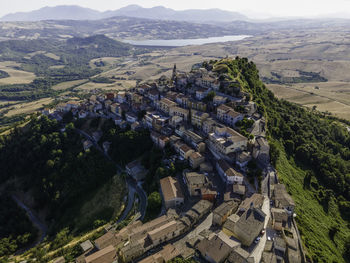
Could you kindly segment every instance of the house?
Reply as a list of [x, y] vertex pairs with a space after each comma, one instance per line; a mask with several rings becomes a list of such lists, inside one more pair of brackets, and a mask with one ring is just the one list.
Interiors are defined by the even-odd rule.
[[240, 213], [242, 213], [246, 211], [252, 206], [256, 208], [262, 208], [263, 203], [265, 199], [266, 198], [262, 195], [257, 193], [254, 193], [251, 197], [244, 199], [240, 205], [239, 210]]
[[225, 104], [227, 100], [227, 98], [225, 97], [216, 95], [215, 97], [214, 95], [213, 101], [214, 105], [219, 106], [217, 105]]
[[253, 263], [255, 262], [254, 257], [250, 257], [250, 254], [245, 250], [240, 247], [237, 247], [232, 251], [227, 260], [227, 263]]
[[176, 179], [169, 176], [160, 180], [160, 184], [162, 195], [166, 209], [173, 208], [184, 203], [184, 196], [181, 189], [179, 184]]
[[206, 200], [201, 200], [195, 204], [190, 210], [186, 212], [184, 217], [181, 220], [185, 218], [188, 218], [190, 222], [190, 225], [188, 226], [191, 226], [196, 223], [205, 215], [209, 213], [213, 205], [210, 201]]
[[218, 172], [224, 181], [230, 184], [234, 184], [234, 183], [238, 184], [242, 184], [243, 182], [243, 175], [231, 167], [225, 160], [221, 159], [217, 161], [216, 166]]
[[291, 196], [288, 193], [286, 189], [284, 184], [276, 184], [275, 186], [274, 184], [273, 195], [273, 199], [276, 207], [278, 208], [285, 209], [287, 212], [290, 217], [293, 214], [295, 206], [295, 203]]
[[205, 151], [205, 147], [204, 138], [196, 133], [190, 130], [187, 130], [185, 129], [182, 134], [182, 136], [185, 142], [192, 146], [195, 150], [199, 152], [203, 152]]
[[159, 101], [159, 91], [155, 89], [153, 89], [149, 91], [146, 96], [153, 102], [157, 101], [158, 99]]
[[208, 89], [200, 88], [201, 89], [197, 89], [195, 93], [195, 95], [196, 99], [201, 100], [203, 100], [207, 95], [209, 91]]
[[160, 227], [150, 231], [147, 233], [147, 237], [152, 243], [152, 247], [160, 244], [166, 241], [170, 240], [174, 238], [180, 234], [181, 228], [178, 228], [178, 224], [182, 225], [181, 224], [181, 223], [174, 220], [171, 221], [161, 226]]
[[226, 157], [230, 153], [232, 153], [245, 150], [247, 147], [248, 139], [231, 128], [225, 127], [222, 128], [216, 127], [214, 133], [210, 133], [209, 136], [208, 146], [212, 153], [220, 158]]
[[174, 128], [175, 128], [182, 124], [184, 120], [182, 117], [178, 116], [175, 116], [171, 117], [171, 118], [169, 122], [169, 125]]
[[176, 107], [171, 107], [169, 110], [169, 115], [172, 116], [177, 116], [182, 117], [184, 121], [187, 121], [189, 117], [189, 110], [178, 107], [174, 106]]
[[236, 111], [230, 107], [226, 105], [223, 104], [218, 107], [217, 108], [217, 118], [224, 123], [232, 127], [234, 127], [234, 126], [238, 121], [243, 120], [244, 115]]
[[189, 163], [192, 168], [195, 169], [201, 165], [199, 164], [201, 164], [205, 161], [205, 157], [203, 156], [198, 152], [194, 152], [190, 155], [189, 159]]
[[249, 162], [252, 158], [250, 154], [248, 152], [244, 151], [240, 153], [239, 153], [236, 158], [236, 165], [241, 168], [242, 171], [246, 170], [246, 168]]
[[[173, 144], [173, 147], [176, 153], [180, 153], [180, 148], [184, 145], [186, 144], [182, 141], [177, 139]], [[176, 136], [174, 136], [177, 138], [180, 138]]]
[[202, 128], [202, 129], [205, 134], [209, 134], [214, 132], [216, 127], [222, 128], [226, 127], [225, 126], [219, 123], [211, 118], [207, 118], [207, 119], [203, 121]]
[[185, 144], [183, 144], [180, 148], [179, 154], [181, 155], [179, 156], [185, 160], [187, 160], [194, 151], [194, 150], [187, 145]]
[[164, 263], [168, 262], [178, 256], [182, 254], [181, 253], [176, 247], [171, 244], [167, 244], [167, 245], [163, 247], [163, 249], [156, 253], [151, 255], [148, 257], [138, 262], [141, 263]]
[[225, 234], [231, 237], [232, 236], [234, 236], [234, 227], [235, 225], [238, 221], [240, 217], [236, 214], [233, 214], [228, 217], [223, 225], [222, 230]]
[[53, 113], [54, 111], [54, 109], [46, 108], [45, 107], [42, 111], [42, 115], [43, 114], [47, 116]]
[[83, 253], [87, 253], [91, 251], [94, 247], [90, 240], [87, 240], [83, 242], [80, 244], [81, 250], [82, 248]]
[[151, 90], [152, 87], [150, 85], [146, 84], [143, 84], [137, 87], [137, 91], [141, 94], [145, 94], [150, 90]]
[[272, 207], [274, 208], [271, 208], [272, 222], [273, 229], [277, 230], [278, 231], [282, 231], [283, 227], [284, 227], [288, 220], [288, 214], [285, 209], [276, 208]]
[[166, 148], [165, 147], [170, 141], [169, 137], [168, 137], [164, 135], [160, 135], [159, 139], [158, 140], [158, 147], [162, 149]]
[[212, 186], [212, 185], [207, 186], [209, 187], [203, 187], [201, 190], [201, 198], [202, 200], [206, 200], [214, 203], [216, 201], [218, 193], [217, 192]]
[[238, 204], [237, 203], [233, 201], [228, 201], [230, 202], [225, 202], [221, 204], [221, 205], [214, 209], [213, 214], [213, 225], [217, 225], [220, 226], [224, 224], [226, 220], [231, 214], [236, 212], [238, 208]]
[[234, 227], [234, 231], [235, 237], [239, 239], [244, 246], [250, 246], [254, 241], [260, 234], [264, 227], [265, 219], [266, 215], [261, 209], [252, 207], [243, 213], [243, 214], [235, 224]]
[[268, 164], [270, 160], [269, 154], [270, 148], [266, 138], [262, 137], [260, 137], [256, 139], [254, 146], [253, 152], [252, 154], [255, 159], [264, 164]]
[[133, 123], [132, 123], [130, 127], [131, 129], [131, 130], [135, 131], [141, 129], [142, 128], [141, 124], [137, 121]]
[[118, 92], [116, 100], [117, 100], [117, 102], [121, 104], [121, 103], [125, 103], [126, 101], [126, 93], [124, 92]]
[[136, 122], [137, 120], [137, 116], [132, 112], [128, 112], [125, 114], [126, 120], [127, 122], [131, 124], [132, 123]]
[[199, 128], [202, 128], [203, 123], [209, 116], [209, 114], [204, 112], [195, 110], [191, 110], [191, 123], [194, 127], [195, 126]]
[[80, 107], [80, 102], [76, 101], [70, 101], [68, 102], [67, 102], [65, 107], [65, 111], [69, 111], [73, 109], [78, 109], [79, 105]]
[[197, 196], [201, 196], [201, 189], [205, 188], [209, 186], [209, 182], [206, 176], [203, 174], [195, 172], [188, 172], [184, 171], [183, 173], [184, 179], [186, 183], [188, 190], [189, 193], [191, 197]]
[[232, 248], [217, 235], [216, 235], [210, 239], [206, 238], [201, 241], [200, 242], [197, 246], [197, 250], [199, 251], [203, 258], [212, 263], [220, 263], [224, 262], [231, 252]]
[[97, 249], [100, 250], [101, 250], [109, 246], [113, 246], [113, 247], [117, 245], [117, 241], [115, 237], [115, 232], [113, 231], [109, 231], [103, 235], [95, 240], [94, 243]]
[[126, 165], [126, 172], [137, 181], [143, 180], [145, 177], [147, 173], [147, 171], [141, 164], [139, 160], [135, 160]]
[[233, 184], [233, 189], [232, 187], [233, 193], [234, 193], [241, 196], [244, 196], [245, 194], [246, 189], [245, 185], [241, 184]]
[[94, 253], [90, 255], [85, 257], [85, 262], [88, 263], [111, 263], [115, 261], [117, 252], [115, 248], [113, 246], [109, 246], [105, 248]]
[[166, 98], [162, 98], [158, 103], [158, 109], [165, 113], [169, 115], [170, 111], [171, 108], [176, 106], [176, 103], [175, 102], [170, 100]]

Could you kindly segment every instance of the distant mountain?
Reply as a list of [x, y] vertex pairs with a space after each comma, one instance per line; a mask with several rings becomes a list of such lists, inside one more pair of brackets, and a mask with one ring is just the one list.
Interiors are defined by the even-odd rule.
[[0, 20], [3, 21], [29, 21], [52, 20], [93, 20], [101, 18], [101, 12], [87, 8], [84, 8], [79, 6], [65, 5], [61, 6], [51, 7], [45, 7], [38, 10], [33, 11], [29, 12], [21, 12], [10, 14], [3, 16]]
[[95, 20], [119, 16], [133, 17], [142, 18], [164, 20], [186, 21], [205, 22], [209, 21], [218, 22], [226, 22], [238, 20], [248, 20], [248, 18], [242, 14], [235, 12], [226, 11], [218, 9], [197, 10], [197, 9], [178, 11], [160, 6], [150, 8], [146, 8], [136, 5], [130, 5], [117, 10], [102, 12], [78, 6], [67, 6], [45, 7], [35, 11], [14, 13], [3, 16], [0, 20], [3, 21], [29, 21], [52, 20]]

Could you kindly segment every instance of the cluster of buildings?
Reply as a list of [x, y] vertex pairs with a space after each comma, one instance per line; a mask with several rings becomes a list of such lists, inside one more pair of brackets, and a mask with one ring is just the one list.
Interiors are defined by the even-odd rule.
[[[164, 77], [153, 83], [141, 85], [130, 91], [91, 96], [87, 101], [80, 103], [69, 102], [58, 106], [55, 112], [47, 113], [56, 118], [63, 112], [71, 111], [76, 118], [94, 117], [99, 116], [113, 119], [119, 128], [149, 129], [153, 143], [161, 149], [171, 147], [176, 154], [176, 159], [188, 165], [189, 169], [184, 170], [182, 174], [175, 177], [165, 177], [160, 180], [160, 190], [166, 214], [144, 224], [139, 221], [134, 222], [119, 231], [111, 230], [94, 242], [77, 261], [82, 263], [123, 262], [139, 261], [144, 263], [153, 262], [166, 262], [178, 256], [192, 256], [196, 253], [208, 261], [213, 263], [230, 262], [285, 262], [302, 262], [297, 240], [298, 233], [293, 227], [294, 202], [283, 185], [277, 183], [270, 173], [266, 173], [269, 191], [265, 194], [259, 194], [246, 178], [248, 163], [252, 161], [263, 169], [269, 166], [269, 146], [265, 136], [265, 119], [257, 111], [256, 103], [249, 101], [249, 97], [237, 87], [237, 96], [233, 97], [220, 92], [224, 86], [237, 86], [236, 81], [221, 80], [215, 72], [201, 67], [195, 68], [189, 73], [178, 73], [175, 66], [172, 79]], [[147, 172], [137, 160], [126, 166], [127, 173], [141, 183]], [[250, 134], [249, 138], [243, 136], [238, 124], [244, 120], [250, 120], [252, 124], [244, 134]], [[213, 219], [198, 233], [191, 233], [209, 219]], [[192, 199], [198, 201], [192, 206], [183, 210]], [[216, 95], [208, 101], [208, 93]]]

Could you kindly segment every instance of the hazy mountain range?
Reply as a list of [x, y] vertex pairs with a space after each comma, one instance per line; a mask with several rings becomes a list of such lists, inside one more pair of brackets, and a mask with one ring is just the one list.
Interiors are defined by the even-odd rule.
[[50, 7], [46, 7], [30, 12], [20, 12], [6, 15], [0, 18], [1, 21], [29, 21], [52, 20], [95, 20], [119, 16], [120, 16], [166, 20], [183, 21], [198, 21], [196, 22], [212, 21], [225, 22], [239, 20], [249, 20], [246, 16], [237, 12], [226, 11], [218, 9], [197, 10], [197, 9], [178, 11], [161, 6], [150, 8], [146, 8], [136, 5], [130, 5], [120, 9], [112, 11], [108, 11], [102, 12], [91, 9], [78, 6], [74, 6], [62, 5], [63, 6]]

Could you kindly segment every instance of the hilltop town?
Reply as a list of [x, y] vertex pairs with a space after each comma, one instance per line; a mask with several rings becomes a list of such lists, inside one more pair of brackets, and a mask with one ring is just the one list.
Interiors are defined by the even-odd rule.
[[[230, 262], [304, 262], [305, 258], [298, 229], [294, 219], [295, 204], [284, 185], [279, 182], [278, 173], [270, 163], [270, 149], [266, 134], [267, 125], [263, 113], [252, 99], [250, 94], [243, 90], [239, 82], [231, 79], [213, 67], [214, 62], [206, 63], [194, 65], [190, 73], [178, 72], [175, 64], [171, 78], [163, 77], [154, 82], [140, 84], [132, 90], [109, 93], [94, 92], [87, 100], [60, 103], [53, 109], [45, 109], [41, 112], [51, 118], [61, 121], [68, 112], [76, 119], [97, 118], [110, 119], [121, 129], [148, 130], [154, 145], [163, 150], [171, 149], [172, 155], [161, 161], [168, 166], [180, 163], [184, 169], [172, 176], [165, 176], [159, 180], [159, 189], [162, 199], [162, 210], [157, 218], [143, 223], [147, 204], [143, 188], [147, 171], [138, 158], [120, 169], [127, 171], [129, 183], [138, 191], [140, 200], [139, 212], [128, 225], [120, 229], [114, 224], [106, 228], [106, 233], [97, 239], [81, 243], [83, 254], [75, 260], [80, 263], [125, 262], [167, 262], [178, 257], [185, 259], [192, 258], [199, 261], [205, 260], [213, 263]], [[82, 128], [78, 131], [86, 138], [81, 144], [86, 152], [92, 147], [99, 148], [108, 158], [111, 145], [110, 141], [102, 141], [103, 134], [100, 130], [90, 134]], [[64, 257], [54, 259], [55, 263], [65, 262]]]

